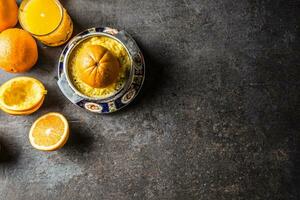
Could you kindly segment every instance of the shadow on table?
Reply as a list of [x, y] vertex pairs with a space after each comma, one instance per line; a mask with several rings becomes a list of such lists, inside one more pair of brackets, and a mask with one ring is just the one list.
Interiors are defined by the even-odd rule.
[[74, 15], [73, 16], [71, 12], [70, 14], [70, 10], [68, 10], [68, 8], [67, 4], [73, 4], [73, 1], [67, 0], [60, 0], [61, 4], [67, 9], [67, 11], [71, 18], [73, 23], [73, 33], [71, 37], [72, 38], [79, 33], [90, 27], [84, 27], [80, 24], [77, 21]]
[[66, 145], [67, 150], [69, 148], [76, 149], [76, 151], [78, 151], [82, 153], [87, 152], [89, 148], [92, 144], [94, 139], [93, 138], [93, 137], [89, 135], [76, 130], [72, 130], [72, 134], [71, 134], [69, 139]]
[[78, 153], [83, 153], [88, 152], [90, 148], [96, 140], [95, 139], [93, 135], [88, 128], [83, 128], [81, 125], [80, 127], [73, 123], [70, 123], [70, 129], [72, 132], [69, 137], [68, 141], [65, 147], [67, 151], [68, 150], [72, 150], [70, 149], [80, 152]]
[[73, 29], [74, 27], [73, 32], [71, 39], [72, 38], [81, 32], [87, 29], [87, 28], [91, 28], [89, 27], [85, 27], [80, 24], [74, 19], [72, 19], [73, 23]]
[[[243, 107], [244, 111], [243, 115], [250, 121], [257, 135], [251, 142], [261, 148], [268, 156], [262, 156], [265, 163], [256, 166], [256, 169], [251, 170], [249, 174], [257, 172], [264, 173], [264, 177], [249, 177], [249, 181], [247, 189], [254, 187], [261, 188], [268, 185], [264, 190], [257, 190], [258, 194], [262, 197], [281, 199], [299, 199], [300, 175], [300, 128], [299, 124], [300, 118], [300, 107], [299, 78], [300, 74], [299, 65], [300, 60], [298, 55], [300, 49], [299, 28], [296, 28], [300, 21], [299, 9], [291, 3], [293, 1], [279, 1], [275, 4], [272, 2], [259, 2], [251, 1], [253, 4], [253, 9], [263, 9], [258, 17], [253, 21], [259, 21], [262, 17], [264, 21], [259, 32], [255, 32], [251, 37], [255, 48], [252, 52], [255, 56], [249, 58], [247, 61], [252, 66], [248, 70], [248, 75], [244, 77], [245, 88], [243, 90]], [[248, 198], [251, 198], [251, 194], [245, 193]], [[245, 170], [244, 165], [240, 170]], [[248, 164], [249, 171], [251, 166]], [[280, 26], [277, 24], [280, 20]], [[258, 145], [258, 140], [261, 144]]]
[[[134, 109], [138, 106], [151, 104], [151, 101], [157, 97], [161, 92], [161, 91], [164, 87], [167, 79], [166, 66], [168, 66], [172, 64], [168, 63], [167, 59], [163, 61], [158, 58], [154, 54], [154, 52], [152, 52], [148, 49], [143, 46], [141, 42], [137, 41], [138, 45], [140, 48], [144, 56], [146, 66], [145, 77], [144, 83], [137, 97], [127, 106], [119, 111], [111, 114], [116, 115], [123, 113], [130, 109]], [[160, 52], [160, 49], [155, 48], [155, 52]]]
[[256, 59], [256, 64], [258, 66], [258, 81], [270, 83], [273, 86], [265, 86], [271, 100], [269, 103], [273, 109], [265, 123], [274, 126], [274, 132], [269, 131], [268, 141], [275, 146], [281, 146], [282, 143], [286, 142], [288, 146], [283, 155], [287, 155], [287, 162], [280, 168], [283, 172], [281, 186], [282, 191], [287, 191], [287, 195], [290, 195], [290, 199], [294, 198], [299, 199], [300, 195], [300, 133], [300, 128], [299, 124], [300, 120], [300, 107], [299, 78], [300, 74], [299, 65], [300, 60], [299, 57], [300, 46], [299, 29], [298, 25], [300, 22], [300, 7], [296, 5], [295, 1], [277, 1], [275, 4], [271, 2], [259, 2], [263, 5], [255, 5], [266, 9], [267, 16], [263, 15], [265, 22], [262, 30], [257, 37], [258, 41], [267, 41], [262, 43], [264, 48]]
[[6, 163], [7, 164], [12, 164], [16, 163], [19, 155], [17, 152], [7, 145], [10, 142], [8, 141], [2, 137], [0, 137], [0, 164]]
[[[299, 199], [300, 195], [300, 190], [299, 192], [300, 184], [300, 170], [299, 172], [300, 166], [300, 141], [299, 132], [298, 132], [294, 134], [296, 134], [299, 136], [297, 137], [296, 138], [296, 143], [294, 151], [293, 150], [290, 154], [290, 160], [291, 160], [293, 164], [292, 169], [292, 183], [293, 185], [290, 187], [293, 188], [295, 188], [295, 192], [297, 195]], [[298, 122], [299, 124], [300, 116], [299, 118], [299, 113], [297, 113], [297, 117], [293, 116], [293, 115], [291, 116], [296, 118], [293, 118], [295, 123], [296, 123], [295, 126]], [[294, 187], [292, 186], [294, 185]], [[299, 131], [299, 128], [298, 129]]]

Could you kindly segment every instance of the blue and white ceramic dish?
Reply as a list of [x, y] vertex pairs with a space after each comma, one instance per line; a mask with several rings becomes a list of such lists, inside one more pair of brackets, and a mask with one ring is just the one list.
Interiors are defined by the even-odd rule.
[[[84, 31], [80, 33], [71, 40], [66, 46], [62, 52], [59, 59], [58, 68], [58, 85], [60, 89], [67, 98], [74, 104], [91, 112], [98, 113], [109, 113], [117, 111], [129, 104], [138, 94], [143, 84], [145, 76], [145, 63], [143, 55], [141, 51], [137, 45], [135, 41], [127, 32], [114, 29], [107, 27], [99, 27], [97, 28], [92, 28]], [[75, 47], [83, 41], [90, 37], [94, 37], [97, 36], [106, 36], [111, 38], [119, 42], [124, 46], [128, 53], [131, 60], [131, 68], [129, 78], [122, 89], [115, 94], [104, 99], [100, 98], [93, 98], [86, 96], [78, 91], [73, 85], [69, 78], [68, 71], [68, 62], [71, 54]]]

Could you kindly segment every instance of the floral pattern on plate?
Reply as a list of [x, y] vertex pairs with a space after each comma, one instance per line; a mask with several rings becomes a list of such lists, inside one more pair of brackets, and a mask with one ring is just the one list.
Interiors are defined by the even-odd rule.
[[[97, 27], [95, 28], [91, 28], [80, 33], [72, 39], [64, 49], [59, 59], [58, 68], [58, 84], [60, 88], [63, 93], [70, 101], [76, 105], [89, 111], [95, 113], [101, 113], [101, 114], [114, 112], [119, 110], [123, 108], [131, 102], [138, 94], [143, 84], [145, 77], [145, 63], [143, 55], [141, 51], [133, 38], [125, 31], [119, 31], [119, 30], [107, 27]], [[70, 48], [79, 42], [86, 37], [97, 34], [98, 33], [102, 33], [108, 34], [120, 41], [127, 49], [130, 56], [132, 60], [133, 74], [132, 80], [130, 81], [126, 91], [123, 92], [121, 96], [117, 96], [112, 99], [108, 100], [94, 100], [80, 97], [70, 86], [68, 82], [65, 79], [64, 71], [65, 65], [65, 58], [66, 58]]]

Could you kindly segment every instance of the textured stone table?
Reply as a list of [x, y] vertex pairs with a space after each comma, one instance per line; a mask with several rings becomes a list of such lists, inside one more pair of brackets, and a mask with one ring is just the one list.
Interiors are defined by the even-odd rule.
[[[63, 3], [71, 15], [75, 25], [75, 33], [94, 26], [109, 26], [127, 30], [137, 41], [144, 53], [147, 64], [147, 76], [144, 88], [136, 101], [124, 110], [110, 115], [96, 115], [88, 113], [74, 106], [62, 95], [57, 86], [57, 59], [63, 47], [51, 48], [39, 44], [39, 60], [37, 65], [25, 75], [37, 77], [43, 81], [48, 89], [48, 95], [42, 108], [33, 115], [25, 117], [16, 117], [0, 113], [0, 142], [2, 146], [0, 157], [0, 200], [50, 199], [59, 200], [99, 199], [112, 200], [151, 199], [155, 200], [226, 199], [299, 199], [299, 182], [300, 110], [299, 106], [300, 48], [299, 34], [300, 22], [300, 2], [296, 0], [145, 0], [138, 1], [120, 0], [65, 0]], [[38, 151], [32, 148], [28, 140], [28, 132], [32, 123], [37, 117], [51, 111], [62, 112], [70, 122], [72, 133], [67, 145], [59, 151], [48, 153]], [[1, 83], [13, 76], [1, 71], [0, 76]]]

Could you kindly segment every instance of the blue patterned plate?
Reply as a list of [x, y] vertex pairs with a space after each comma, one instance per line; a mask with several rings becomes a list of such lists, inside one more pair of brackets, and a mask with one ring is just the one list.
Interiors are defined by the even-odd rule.
[[[58, 66], [58, 85], [60, 89], [67, 98], [74, 104], [91, 112], [98, 113], [109, 113], [117, 111], [129, 104], [138, 94], [143, 84], [145, 76], [145, 63], [143, 55], [141, 51], [137, 45], [135, 41], [127, 32], [114, 29], [107, 27], [99, 27], [97, 28], [92, 28], [84, 31], [80, 33], [71, 40], [66, 46], [63, 50], [60, 56]], [[124, 87], [114, 95], [104, 99], [100, 99], [88, 97], [79, 92], [73, 85], [70, 80], [68, 74], [68, 68], [67, 64], [71, 53], [77, 45], [86, 39], [94, 36], [106, 36], [114, 39], [119, 42], [124, 46], [128, 53], [131, 59], [131, 70], [129, 78], [126, 83]]]

